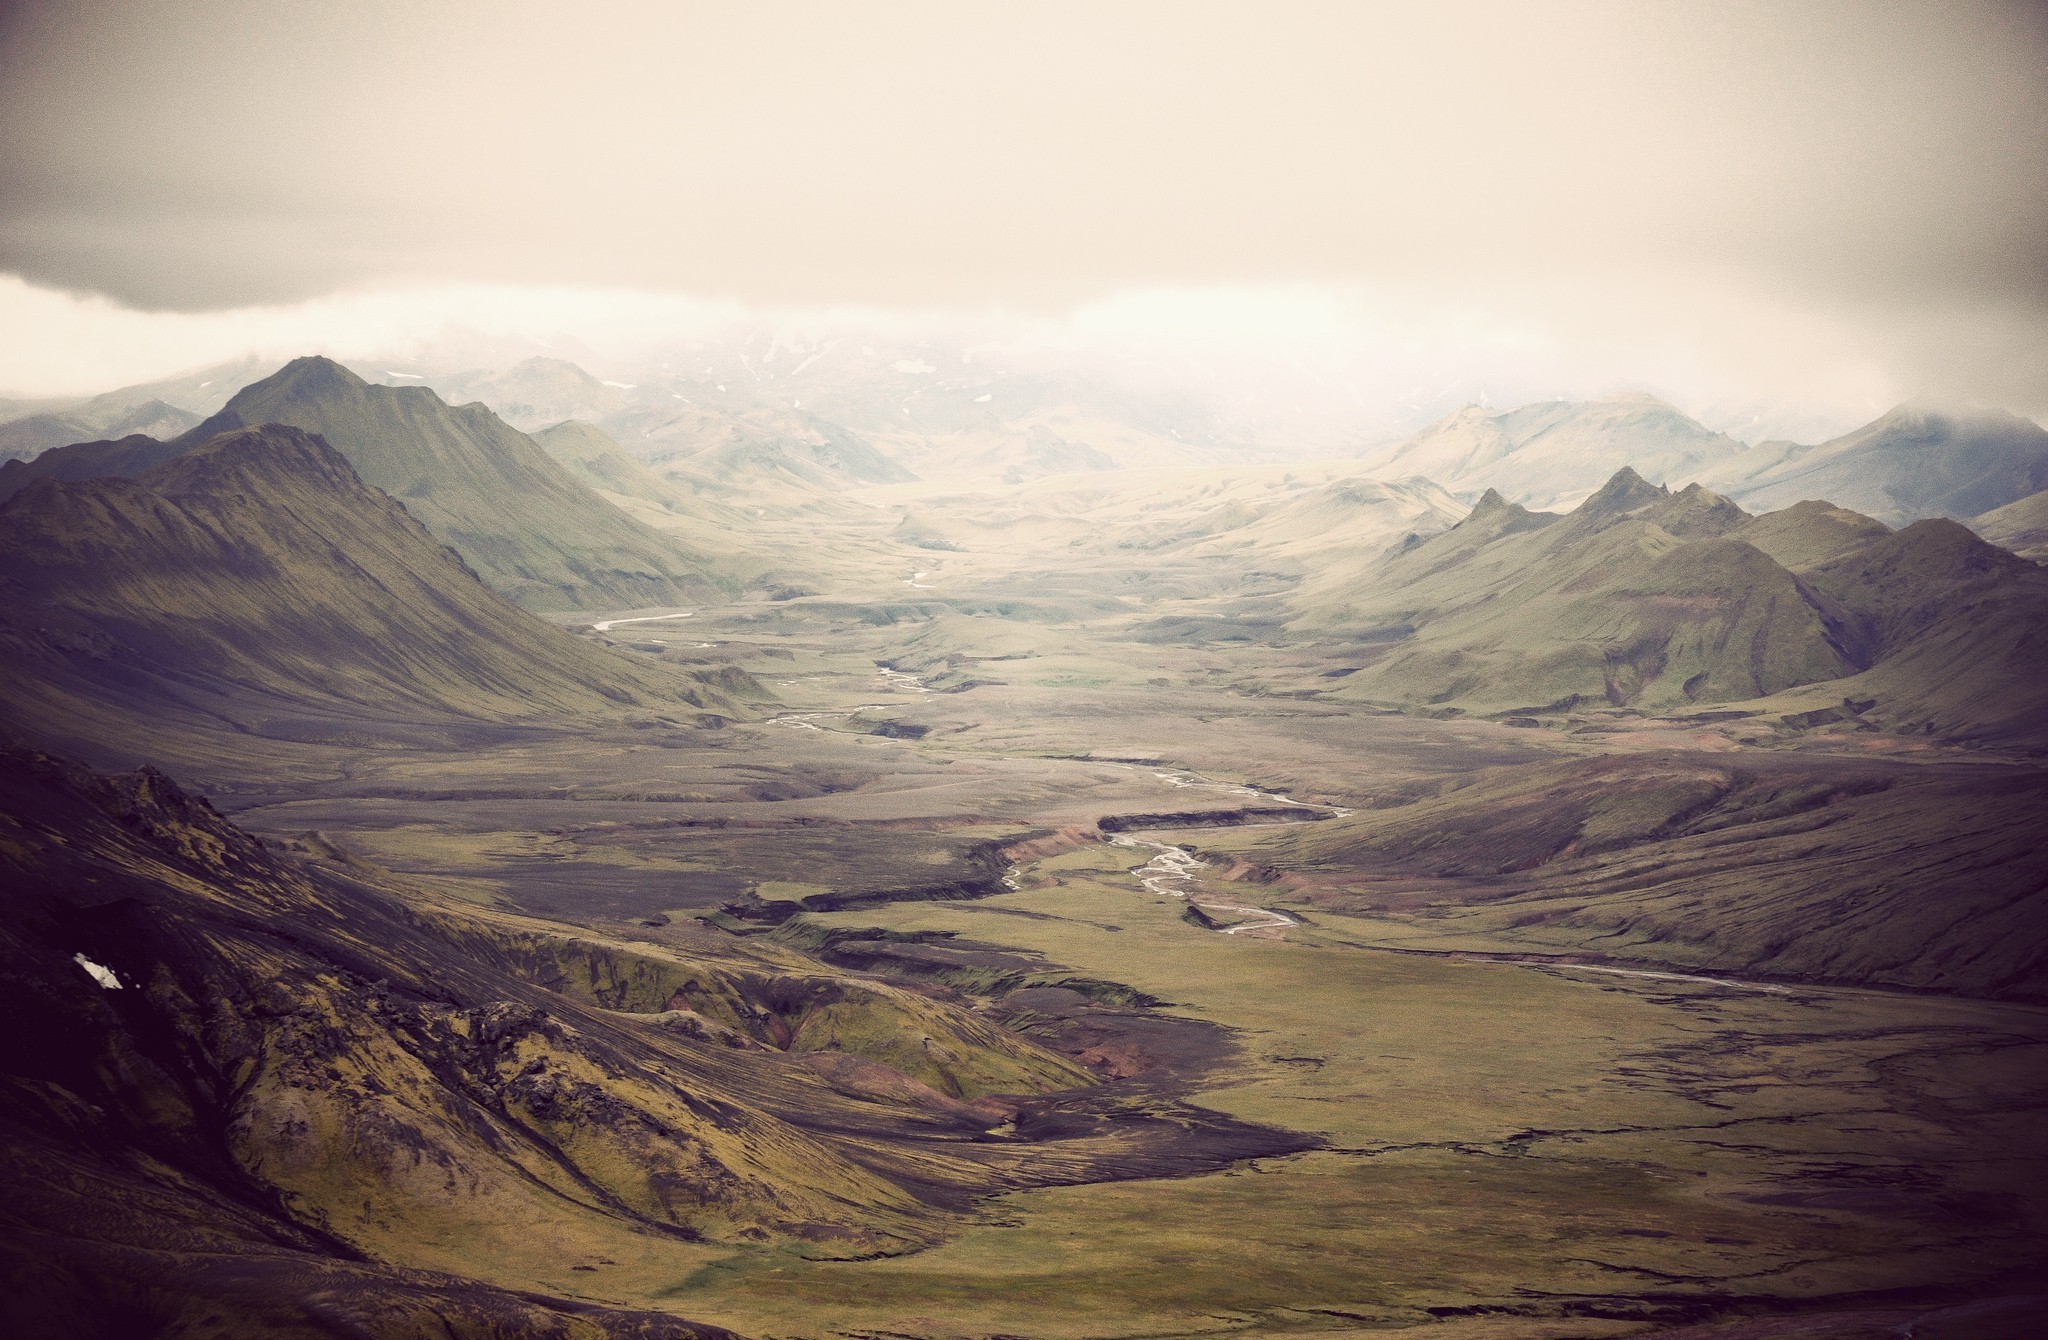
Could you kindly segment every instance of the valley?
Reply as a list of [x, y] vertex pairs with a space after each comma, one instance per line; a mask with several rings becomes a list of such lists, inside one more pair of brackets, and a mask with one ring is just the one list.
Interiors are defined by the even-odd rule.
[[[1326, 1335], [1426, 1323], [1445, 1336], [1617, 1336], [1725, 1315], [1918, 1315], [1973, 1296], [2024, 1296], [2039, 1261], [2048, 1016], [2035, 985], [1975, 980], [1958, 996], [1822, 984], [1866, 970], [1777, 971], [1664, 932], [1623, 936], [1515, 914], [1502, 870], [1529, 865], [1539, 898], [1644, 882], [1580, 864], [1531, 865], [1603, 822], [1575, 811], [1574, 778], [1628, 806], [1657, 806], [1649, 779], [1736, 767], [1861, 801], [1928, 778], [2040, 779], [2031, 761], [1818, 729], [1747, 745], [1723, 724], [1615, 718], [1581, 732], [1378, 712], [1301, 692], [1351, 648], [1155, 635], [1237, 619], [1248, 600], [1196, 565], [1171, 575], [1179, 590], [1112, 613], [1072, 594], [1087, 572], [1017, 573], [1013, 551], [989, 562], [999, 589], [1038, 589], [1031, 622], [979, 611], [972, 554], [947, 555], [943, 604], [907, 609], [878, 570], [871, 604], [826, 596], [701, 608], [638, 655], [745, 671], [773, 704], [685, 747], [625, 736], [359, 761], [348, 780], [225, 798], [231, 817], [256, 832], [303, 833], [425, 886], [645, 943], [719, 930], [962, 1003], [1092, 1068], [1115, 1094], [1166, 1096], [1303, 1146], [1206, 1171], [1004, 1194], [965, 1209], [926, 1249], [850, 1263], [805, 1248], [602, 1244], [582, 1262], [500, 1256], [496, 1281], [634, 1308], [666, 1308], [749, 1335]], [[1478, 775], [1527, 789], [1513, 806], [1489, 792], [1468, 837], [1427, 798], [1446, 779]], [[1610, 850], [1641, 872], [1669, 815], [1698, 805], [1692, 791], [1666, 809], [1610, 821]], [[1369, 834], [1414, 812], [1465, 861], [1426, 867]], [[1921, 820], [1944, 823], [1976, 804], [1966, 784]], [[2016, 887], [2039, 888], [2039, 858], [2005, 853]], [[642, 637], [621, 615], [590, 621], [585, 637]], [[1754, 912], [1781, 936], [1800, 905]], [[1197, 1056], [1158, 1024], [1204, 1029]], [[2025, 842], [2030, 800], [1998, 829]], [[1106, 982], [1143, 1005], [1103, 1001]]]
[[0, 2], [0, 1340], [2038, 1340], [2048, 1334], [2048, 10], [2040, 3], [929, 4], [370, 4]]
[[[2048, 1250], [2048, 970], [2043, 687], [2028, 675], [2048, 588], [2038, 567], [1940, 518], [1895, 528], [1816, 501], [1765, 514], [1621, 467], [1565, 512], [1374, 474], [1370, 461], [1231, 461], [915, 479], [798, 441], [799, 470], [725, 456], [716, 480], [568, 423], [524, 435], [494, 415], [302, 359], [224, 403], [276, 401], [289, 420], [119, 451], [66, 447], [18, 469], [0, 516], [11, 668], [0, 712], [21, 748], [1, 855], [23, 893], [3, 986], [61, 1045], [21, 1041], [9, 1062], [13, 1268], [55, 1280], [23, 1297], [108, 1334], [138, 1323], [172, 1334], [315, 1333], [334, 1289], [396, 1336], [432, 1317], [461, 1335], [1067, 1337], [1350, 1335], [1420, 1327], [1454, 1338], [1680, 1335], [1754, 1323], [1856, 1338], [1955, 1315], [2031, 1316]], [[560, 533], [547, 515], [446, 453], [505, 454], [579, 499]], [[86, 1214], [84, 1185], [140, 1210], [132, 1225]]]

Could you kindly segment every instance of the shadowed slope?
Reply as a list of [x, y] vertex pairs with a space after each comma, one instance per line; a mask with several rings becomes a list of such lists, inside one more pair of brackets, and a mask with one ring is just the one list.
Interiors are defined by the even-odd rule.
[[1961, 524], [1939, 519], [1922, 521], [1809, 572], [1808, 579], [1852, 615], [1854, 635], [1867, 645], [1869, 670], [1841, 684], [1844, 698], [1876, 700], [1876, 714], [1896, 729], [1991, 743], [2048, 741], [2048, 609], [2048, 570], [1977, 538]]
[[136, 434], [113, 440], [89, 441], [74, 439], [70, 444], [48, 450], [31, 460], [0, 463], [0, 500], [10, 498], [41, 479], [72, 482], [108, 477], [135, 477], [181, 454], [186, 447], [181, 443], [162, 441], [146, 435]]
[[503, 601], [390, 497], [364, 484], [336, 450], [296, 429], [273, 425], [217, 437], [137, 480], [112, 478], [74, 484], [41, 482], [0, 507], [0, 576], [7, 594], [0, 629], [14, 673], [0, 697], [16, 729], [89, 747], [123, 737], [108, 725], [130, 713], [257, 729], [276, 714], [319, 709], [384, 720], [510, 720], [655, 708], [685, 716], [710, 699], [693, 680], [583, 643]]

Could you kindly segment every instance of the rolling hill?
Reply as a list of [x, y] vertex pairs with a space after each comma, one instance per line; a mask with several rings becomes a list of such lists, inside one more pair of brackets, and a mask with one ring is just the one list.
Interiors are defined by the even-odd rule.
[[1540, 402], [1502, 411], [1469, 405], [1394, 446], [1366, 455], [1366, 466], [1383, 478], [1422, 476], [1466, 497], [1492, 488], [1514, 503], [1543, 509], [1576, 506], [1622, 466], [1631, 467], [1652, 483], [1681, 484], [1701, 478], [1743, 453], [1742, 443], [1707, 429], [1654, 396], [1631, 394], [1584, 402]]
[[356, 731], [363, 722], [505, 721], [656, 710], [687, 719], [724, 701], [695, 679], [588, 645], [504, 601], [392, 498], [364, 484], [340, 453], [298, 428], [270, 425], [222, 434], [135, 479], [41, 480], [0, 506], [0, 635], [12, 673], [0, 699], [15, 734], [94, 752], [101, 742], [133, 742], [172, 723], [298, 738]]
[[2048, 488], [2048, 432], [2030, 421], [2001, 411], [1953, 411], [1927, 405], [1903, 404], [1858, 430], [1815, 446], [1786, 446], [1771, 459], [1735, 460], [1708, 477], [1708, 482], [1753, 510], [1775, 510], [1803, 500], [1825, 500], [1895, 526], [1935, 516], [1963, 521]]

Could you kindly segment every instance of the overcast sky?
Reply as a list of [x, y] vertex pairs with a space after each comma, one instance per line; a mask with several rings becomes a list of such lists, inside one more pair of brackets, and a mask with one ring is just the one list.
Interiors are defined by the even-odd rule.
[[[171, 356], [183, 330], [215, 332], [345, 297], [471, 287], [668, 292], [755, 306], [1011, 310], [1053, 319], [1133, 294], [1327, 290], [1380, 321], [1440, 330], [1448, 312], [1599, 358], [1655, 346], [1666, 363], [1774, 393], [1791, 377], [2048, 408], [2048, 7], [2033, 5], [1760, 4], [814, 4], [67, 3], [0, 4], [0, 251], [1, 389], [49, 392]], [[1177, 321], [1229, 326], [1232, 309], [1153, 304]], [[106, 352], [126, 340], [148, 349], [116, 367]]]

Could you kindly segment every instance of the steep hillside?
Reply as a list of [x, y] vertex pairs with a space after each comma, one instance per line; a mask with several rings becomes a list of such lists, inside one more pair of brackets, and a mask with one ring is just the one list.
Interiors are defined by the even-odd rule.
[[1501, 412], [1469, 405], [1397, 445], [1367, 456], [1368, 467], [1383, 477], [1421, 476], [1466, 495], [1492, 488], [1511, 501], [1538, 509], [1576, 505], [1619, 469], [1628, 466], [1653, 483], [1683, 484], [1700, 478], [1743, 452], [1742, 444], [1701, 426], [1668, 404], [1648, 395], [1627, 395], [1587, 402], [1540, 402]]
[[221, 435], [134, 480], [40, 481], [0, 506], [0, 630], [12, 673], [0, 697], [15, 730], [82, 742], [122, 736], [107, 725], [131, 714], [225, 720], [241, 730], [300, 732], [322, 713], [393, 720], [503, 720], [649, 709], [686, 717], [719, 700], [690, 678], [593, 647], [506, 603], [389, 496], [365, 485], [338, 452], [296, 428], [273, 426]]
[[1983, 538], [2021, 556], [2039, 561], [2048, 560], [2048, 491], [2041, 491], [1977, 516], [1968, 523]]
[[1869, 670], [1840, 684], [1844, 699], [1875, 702], [1872, 718], [1896, 729], [1985, 742], [2048, 741], [2048, 680], [2040, 671], [2048, 652], [2048, 570], [1977, 538], [1964, 526], [1945, 520], [1924, 520], [1806, 573], [1807, 580], [1849, 614], [1848, 634], [1862, 643]]
[[[619, 1312], [588, 1301], [607, 1269], [665, 1242], [672, 1280], [714, 1259], [699, 1243], [772, 1243], [797, 1256], [856, 1256], [926, 1243], [970, 1194], [1085, 1175], [1120, 1144], [1054, 1116], [1036, 1136], [985, 1135], [1001, 1122], [1031, 1128], [1045, 1092], [1087, 1083], [1078, 1067], [953, 1005], [837, 972], [805, 970], [708, 931], [696, 950], [619, 944], [481, 909], [445, 905], [370, 868], [307, 864], [243, 833], [157, 772], [99, 778], [39, 755], [0, 758], [0, 1004], [12, 1022], [0, 1044], [0, 1260], [9, 1281], [0, 1312], [7, 1333], [110, 1336], [337, 1335], [403, 1338], [540, 1336], [677, 1340], [711, 1333], [673, 1316]], [[1044, 1154], [1042, 1174], [1020, 1166], [1031, 1151]]]
[[226, 430], [277, 422], [321, 434], [368, 482], [398, 498], [427, 528], [452, 547], [494, 588], [532, 608], [633, 607], [690, 603], [711, 591], [703, 560], [686, 555], [675, 542], [653, 533], [592, 493], [536, 444], [481, 405], [449, 406], [426, 387], [374, 387], [330, 359], [302, 358], [234, 395], [225, 408], [182, 440], [189, 445]]
[[1909, 403], [1844, 436], [1810, 447], [1793, 448], [1760, 470], [1738, 459], [1708, 481], [1753, 510], [1772, 510], [1819, 498], [1895, 526], [1930, 517], [1967, 519], [2048, 488], [2048, 432], [2032, 422], [2001, 411], [1950, 411]]

